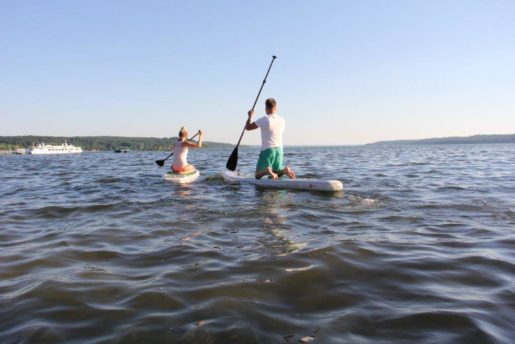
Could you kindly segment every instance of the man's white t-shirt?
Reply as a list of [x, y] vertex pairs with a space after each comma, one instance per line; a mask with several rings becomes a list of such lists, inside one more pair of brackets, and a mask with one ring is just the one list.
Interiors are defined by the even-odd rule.
[[282, 138], [285, 126], [285, 120], [281, 117], [274, 113], [275, 114], [270, 115], [266, 115], [262, 117], [255, 121], [256, 125], [261, 129], [262, 151], [273, 147], [282, 148], [283, 146]]

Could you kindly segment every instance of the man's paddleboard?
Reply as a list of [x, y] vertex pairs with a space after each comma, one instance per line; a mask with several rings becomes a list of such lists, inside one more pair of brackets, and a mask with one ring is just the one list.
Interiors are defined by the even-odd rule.
[[184, 184], [193, 182], [199, 178], [200, 174], [201, 173], [197, 170], [193, 171], [193, 172], [185, 174], [180, 174], [173, 172], [170, 171], [163, 175], [162, 179], [166, 181], [175, 183]]
[[265, 177], [258, 180], [253, 177], [255, 176], [245, 175], [238, 171], [227, 171], [223, 172], [223, 174], [225, 181], [247, 183], [270, 188], [290, 189], [301, 190], [309, 190], [335, 192], [343, 190], [343, 185], [340, 181], [336, 180], [305, 179], [301, 178], [293, 179], [288, 179], [285, 177], [275, 180]]

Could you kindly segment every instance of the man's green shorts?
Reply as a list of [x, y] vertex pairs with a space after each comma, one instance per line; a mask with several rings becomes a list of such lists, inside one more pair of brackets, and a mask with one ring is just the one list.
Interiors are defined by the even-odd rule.
[[268, 168], [266, 167], [271, 167], [272, 171], [276, 172], [280, 171], [284, 169], [283, 164], [283, 147], [273, 147], [262, 151], [260, 153], [256, 168], [256, 171], [262, 170]]

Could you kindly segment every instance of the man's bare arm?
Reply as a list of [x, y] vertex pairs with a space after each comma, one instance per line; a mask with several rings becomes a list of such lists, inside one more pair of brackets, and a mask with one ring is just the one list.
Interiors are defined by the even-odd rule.
[[248, 118], [245, 127], [246, 130], [253, 130], [258, 129], [258, 125], [254, 122], [251, 122], [254, 111], [253, 110], [249, 110], [248, 113]]

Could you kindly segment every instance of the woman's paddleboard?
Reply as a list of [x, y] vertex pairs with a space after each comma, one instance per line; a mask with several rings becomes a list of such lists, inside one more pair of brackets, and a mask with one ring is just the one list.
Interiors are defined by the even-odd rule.
[[193, 182], [199, 178], [200, 174], [201, 173], [197, 170], [193, 171], [193, 172], [185, 174], [180, 174], [173, 172], [170, 171], [163, 175], [162, 179], [166, 181], [175, 183], [184, 184]]
[[335, 192], [343, 190], [343, 185], [340, 181], [336, 180], [305, 179], [301, 178], [293, 179], [289, 179], [286, 177], [276, 180], [265, 177], [259, 180], [254, 178], [254, 176], [245, 175], [238, 171], [226, 171], [222, 174], [225, 180], [231, 182], [236, 182], [247, 183], [270, 188], [290, 189], [301, 190], [309, 190]]

